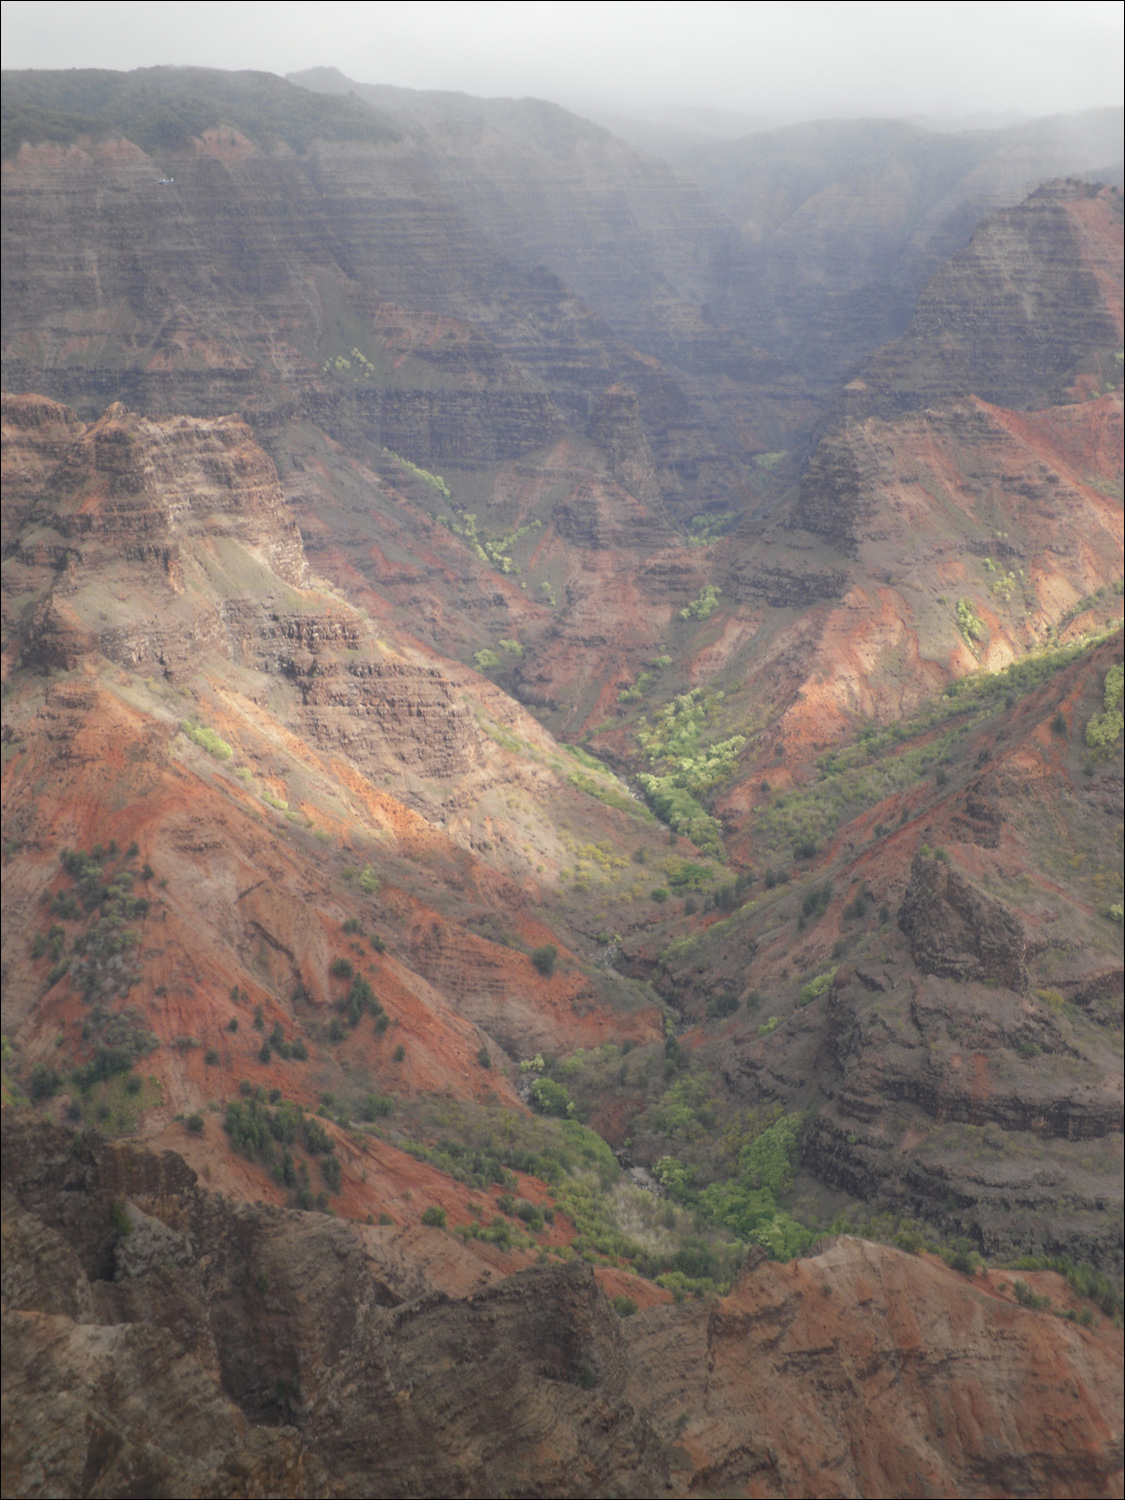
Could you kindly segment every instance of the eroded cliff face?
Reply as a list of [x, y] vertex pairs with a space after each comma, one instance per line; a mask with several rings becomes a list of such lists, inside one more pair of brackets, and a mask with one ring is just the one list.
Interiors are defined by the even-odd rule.
[[757, 294], [743, 306], [740, 326], [760, 343], [795, 362], [810, 379], [845, 378], [850, 366], [908, 327], [918, 295], [943, 263], [967, 244], [980, 221], [995, 210], [1013, 207], [1044, 182], [1091, 173], [1097, 182], [1115, 181], [1110, 165], [1120, 154], [1121, 111], [1104, 109], [992, 130], [937, 134], [901, 120], [812, 121], [731, 141], [683, 141], [671, 159], [709, 192], [738, 227]]
[[533, 1271], [458, 1299], [397, 1265], [385, 1231], [364, 1231], [321, 1217], [237, 1206], [200, 1188], [182, 1160], [37, 1132], [5, 1117], [5, 1487], [22, 1494], [144, 1486], [151, 1494], [345, 1494], [368, 1488], [389, 1494], [442, 1493], [476, 1495], [533, 1487], [540, 1493], [617, 1495], [667, 1491], [667, 1458], [650, 1427], [633, 1412], [625, 1392], [626, 1364], [619, 1323], [584, 1264]]
[[849, 389], [859, 405], [883, 411], [939, 404], [969, 392], [997, 405], [1019, 409], [1050, 407], [1068, 396], [1079, 370], [1097, 382], [1112, 376], [1113, 356], [1122, 331], [1121, 294], [1119, 194], [1073, 182], [1041, 186], [1024, 203], [990, 216], [978, 228], [969, 245], [939, 270], [922, 293], [907, 333], [874, 356]]
[[[547, 1495], [690, 1494], [717, 1484], [764, 1496], [831, 1488], [840, 1495], [889, 1494], [931, 1487], [987, 1493], [1106, 1494], [1120, 1470], [1120, 1335], [1090, 1333], [1018, 1307], [1003, 1275], [969, 1282], [930, 1260], [843, 1238], [815, 1257], [785, 1268], [753, 1261], [729, 1296], [711, 1305], [654, 1308], [622, 1326], [584, 1264], [543, 1268], [451, 1296], [396, 1256], [389, 1231], [239, 1204], [202, 1189], [181, 1158], [74, 1136], [4, 1112], [5, 1483], [17, 1494], [137, 1487], [156, 1494], [482, 1494], [529, 1489]], [[1000, 1341], [1006, 1350], [1002, 1373], [988, 1352]]]
[[[533, 224], [555, 241], [588, 207], [597, 158], [579, 157], [555, 184], [509, 178], [512, 155], [487, 152], [476, 172], [464, 172], [458, 132], [412, 128], [394, 142], [318, 142], [306, 155], [267, 151], [218, 128], [155, 160], [127, 140], [28, 146], [4, 165], [6, 274], [17, 297], [5, 325], [5, 384], [75, 402], [91, 417], [115, 398], [148, 413], [238, 411], [265, 431], [302, 416], [332, 430], [367, 436], [429, 468], [508, 461], [546, 445], [564, 420], [584, 429], [606, 388], [623, 379], [638, 395], [644, 425], [669, 493], [697, 509], [738, 480], [726, 424], [768, 425], [790, 407], [800, 423], [810, 416], [797, 385], [760, 351], [730, 352], [731, 331], [711, 328], [701, 312], [698, 269], [713, 259], [712, 240], [730, 232], [698, 212], [698, 194], [617, 143], [605, 193], [614, 202], [624, 181], [650, 203], [631, 235], [641, 256], [586, 254], [595, 307], [565, 277], [575, 257], [544, 258], [512, 237], [512, 224]], [[615, 210], [580, 235], [625, 237]], [[404, 351], [400, 328], [420, 316], [430, 335]], [[693, 370], [719, 395], [722, 414], [697, 399]], [[662, 274], [672, 241], [676, 279], [687, 282], [677, 293]]]
[[[376, 90], [378, 107], [400, 126], [376, 140], [322, 141], [298, 154], [271, 151], [224, 126], [208, 130], [159, 161], [122, 139], [26, 146], [4, 167], [11, 284], [4, 339], [8, 383], [80, 402], [90, 418], [114, 395], [143, 412], [239, 410], [271, 452], [317, 567], [426, 644], [465, 660], [513, 639], [523, 652], [499, 678], [569, 735], [603, 726], [602, 749], [623, 751], [603, 730], [648, 662], [671, 654], [694, 686], [740, 678], [785, 721], [775, 742], [799, 759], [816, 723], [841, 734], [857, 712], [880, 718], [907, 711], [949, 676], [975, 669], [975, 650], [993, 667], [1037, 643], [1074, 602], [1116, 578], [1121, 518], [1100, 487], [1117, 482], [1116, 457], [1062, 468], [1043, 432], [1018, 431], [1004, 410], [1076, 400], [1106, 386], [1120, 330], [1120, 226], [1113, 192], [1060, 183], [993, 217], [925, 289], [907, 333], [868, 361], [835, 405], [850, 421], [828, 432], [802, 478], [804, 447], [837, 377], [814, 382], [734, 347], [742, 303], [771, 295], [736, 250], [733, 226], [699, 210], [698, 192], [565, 111]], [[999, 595], [963, 553], [966, 542], [998, 565], [1013, 544], [1029, 585]], [[710, 630], [682, 630], [678, 615], [709, 581], [724, 593]], [[488, 545], [510, 538], [507, 563], [433, 529], [442, 519], [462, 529], [467, 515]], [[965, 596], [989, 640], [964, 642], [953, 615]], [[395, 462], [396, 453], [442, 479], [449, 495]], [[839, 293], [847, 300], [880, 263], [880, 253]], [[1058, 530], [1077, 510], [1086, 547]], [[319, 75], [310, 83], [337, 93], [348, 81]]]

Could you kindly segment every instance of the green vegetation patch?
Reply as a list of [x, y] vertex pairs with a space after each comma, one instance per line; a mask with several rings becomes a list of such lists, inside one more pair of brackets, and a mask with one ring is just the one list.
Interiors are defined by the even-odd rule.
[[[227, 761], [233, 757], [233, 748], [211, 728], [191, 721], [185, 721], [181, 726], [181, 730], [187, 738], [218, 760]], [[262, 793], [264, 799], [276, 806], [281, 804], [274, 803], [267, 793]]]
[[276, 1107], [270, 1107], [262, 1089], [243, 1084], [243, 1097], [227, 1104], [222, 1125], [236, 1151], [269, 1167], [274, 1180], [289, 1189], [290, 1206], [305, 1210], [328, 1208], [326, 1191], [314, 1192], [311, 1185], [308, 1160], [294, 1156], [294, 1147], [302, 1148], [310, 1158], [320, 1158], [320, 1174], [329, 1193], [339, 1193], [342, 1183], [342, 1169], [334, 1154], [335, 1143], [318, 1119], [307, 1114], [301, 1105], [280, 1098], [280, 1091], [273, 1091], [269, 1097]]
[[745, 736], [738, 735], [706, 745], [703, 733], [708, 720], [717, 714], [723, 695], [698, 689], [676, 696], [652, 723], [642, 718], [637, 733], [639, 745], [654, 770], [640, 774], [637, 778], [657, 815], [677, 832], [689, 837], [701, 851], [722, 859], [724, 853], [720, 826], [699, 799], [730, 775], [745, 744]]
[[686, 621], [691, 619], [706, 620], [714, 612], [721, 594], [721, 590], [718, 586], [711, 584], [705, 584], [699, 596], [679, 611], [679, 619]]
[[654, 1165], [654, 1174], [668, 1193], [706, 1219], [734, 1230], [743, 1241], [763, 1246], [774, 1260], [788, 1260], [807, 1251], [817, 1236], [783, 1208], [779, 1200], [792, 1185], [798, 1156], [798, 1137], [804, 1116], [795, 1113], [783, 1116], [743, 1147], [738, 1156], [738, 1176], [693, 1191], [693, 1171], [676, 1157], [664, 1156]]
[[[852, 744], [819, 757], [817, 781], [792, 791], [756, 811], [756, 835], [762, 846], [772, 852], [791, 851], [798, 858], [859, 813], [935, 774], [940, 779], [960, 737], [988, 714], [1030, 693], [1111, 635], [1105, 632], [1089, 640], [1029, 656], [998, 673], [978, 673], [951, 683], [940, 698], [910, 720], [897, 722], [885, 728], [865, 727]], [[908, 743], [926, 737], [923, 744]]]
[[469, 549], [482, 562], [503, 574], [517, 574], [519, 569], [511, 555], [511, 550], [520, 539], [543, 525], [537, 518], [521, 527], [517, 527], [492, 537], [478, 528], [476, 514], [466, 513], [457, 518], [451, 518], [443, 515], [438, 517], [439, 522], [461, 538]]
[[1085, 733], [1086, 745], [1099, 754], [1107, 753], [1122, 736], [1125, 720], [1122, 709], [1125, 692], [1125, 669], [1119, 662], [1109, 669], [1105, 679], [1103, 697], [1103, 712], [1093, 715], [1088, 722]]
[[434, 474], [391, 450], [387, 449], [388, 454], [400, 467], [432, 488], [446, 500], [451, 500], [451, 491], [446, 481], [441, 476]]

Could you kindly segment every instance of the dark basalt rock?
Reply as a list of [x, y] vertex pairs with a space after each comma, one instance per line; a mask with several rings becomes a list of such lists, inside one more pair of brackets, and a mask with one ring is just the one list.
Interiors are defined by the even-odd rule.
[[919, 851], [913, 860], [910, 882], [898, 916], [899, 927], [910, 938], [914, 960], [925, 973], [956, 979], [990, 981], [1017, 991], [1026, 991], [1029, 981], [1025, 961], [1028, 943], [1021, 919], [1003, 903], [985, 894], [940, 858]]
[[380, 1249], [380, 1237], [323, 1215], [237, 1204], [201, 1189], [181, 1158], [60, 1131], [35, 1117], [4, 1111], [4, 1455], [6, 1492], [125, 1495], [532, 1494], [547, 1496], [658, 1494], [668, 1487], [665, 1448], [626, 1398], [627, 1367], [620, 1326], [584, 1262], [533, 1269], [462, 1300], [434, 1291]]

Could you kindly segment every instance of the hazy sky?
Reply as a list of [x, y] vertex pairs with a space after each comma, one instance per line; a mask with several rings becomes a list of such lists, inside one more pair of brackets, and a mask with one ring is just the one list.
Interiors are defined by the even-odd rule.
[[1100, 3], [754, 3], [291, 3], [32, 3], [10, 0], [2, 5], [5, 68], [133, 67], [172, 63], [281, 72], [332, 64], [359, 81], [512, 96], [537, 95], [573, 105], [595, 100], [625, 108], [656, 105], [705, 106], [782, 118], [851, 114], [946, 114], [1016, 110], [1042, 115], [1122, 102], [1123, 8], [1117, 0]]

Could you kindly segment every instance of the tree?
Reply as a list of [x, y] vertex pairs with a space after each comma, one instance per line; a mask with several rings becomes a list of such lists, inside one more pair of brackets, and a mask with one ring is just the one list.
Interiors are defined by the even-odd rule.
[[558, 950], [554, 945], [548, 944], [533, 949], [531, 955], [531, 961], [539, 973], [545, 977], [550, 977], [554, 971], [558, 956]]

